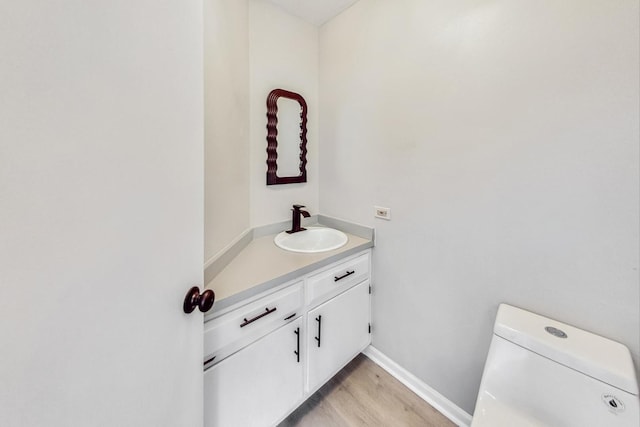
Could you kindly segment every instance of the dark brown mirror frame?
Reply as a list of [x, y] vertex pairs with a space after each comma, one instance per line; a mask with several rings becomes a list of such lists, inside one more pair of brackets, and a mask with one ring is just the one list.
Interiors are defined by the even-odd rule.
[[[307, 143], [307, 105], [303, 97], [299, 94], [281, 89], [274, 89], [268, 94], [267, 100], [267, 185], [271, 185], [295, 183], [302, 183], [307, 181], [306, 165]], [[300, 118], [300, 152], [299, 156], [300, 160], [299, 166], [300, 174], [296, 176], [281, 177], [277, 175], [277, 149], [278, 145], [277, 138], [278, 131], [277, 126], [278, 121], [277, 116], [277, 100], [282, 97], [297, 101], [300, 105], [301, 109]]]

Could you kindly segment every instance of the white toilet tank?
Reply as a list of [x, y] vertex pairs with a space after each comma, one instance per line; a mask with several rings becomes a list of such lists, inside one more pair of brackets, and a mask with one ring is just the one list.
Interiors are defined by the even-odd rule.
[[494, 328], [494, 332], [483, 374], [472, 423], [472, 427], [507, 427], [546, 426], [589, 427], [593, 426], [614, 427], [640, 427], [640, 403], [638, 395], [638, 384], [629, 350], [624, 345], [548, 318], [502, 303], [499, 308]]

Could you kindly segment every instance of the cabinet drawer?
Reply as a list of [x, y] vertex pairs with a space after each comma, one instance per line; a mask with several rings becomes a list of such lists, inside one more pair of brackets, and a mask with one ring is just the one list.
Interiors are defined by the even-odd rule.
[[339, 264], [325, 271], [309, 277], [307, 280], [307, 294], [306, 298], [307, 304], [313, 305], [321, 302], [337, 294], [369, 277], [369, 254], [368, 252], [353, 259]]
[[249, 304], [206, 322], [204, 326], [204, 352], [205, 360], [209, 360], [215, 356], [215, 361], [209, 363], [217, 363], [228, 355], [275, 329], [290, 321], [301, 311], [303, 299], [303, 292], [302, 281], [291, 286], [260, 299]]

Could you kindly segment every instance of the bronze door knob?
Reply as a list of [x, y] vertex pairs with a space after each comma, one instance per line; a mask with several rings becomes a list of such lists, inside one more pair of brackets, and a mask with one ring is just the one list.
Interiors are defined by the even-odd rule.
[[190, 313], [194, 311], [197, 306], [200, 311], [204, 313], [211, 309], [214, 303], [215, 299], [215, 293], [211, 290], [205, 290], [201, 295], [198, 287], [194, 285], [187, 293], [184, 300], [183, 305], [183, 309], [185, 313]]

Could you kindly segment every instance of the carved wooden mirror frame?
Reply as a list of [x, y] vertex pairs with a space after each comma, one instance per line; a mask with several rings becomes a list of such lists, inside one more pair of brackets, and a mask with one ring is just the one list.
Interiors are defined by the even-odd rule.
[[[267, 185], [285, 184], [294, 183], [301, 183], [307, 181], [306, 165], [307, 126], [307, 105], [303, 97], [299, 94], [281, 89], [274, 89], [268, 94], [267, 100]], [[278, 111], [277, 102], [280, 97], [291, 99], [297, 101], [300, 105], [300, 142], [299, 147], [300, 151], [299, 156], [300, 161], [299, 166], [300, 174], [297, 176], [289, 176], [281, 177], [277, 175], [277, 149], [278, 145], [277, 138], [278, 131], [277, 126], [278, 121], [277, 114]]]

